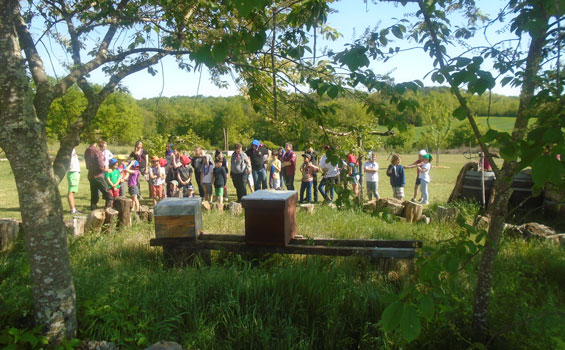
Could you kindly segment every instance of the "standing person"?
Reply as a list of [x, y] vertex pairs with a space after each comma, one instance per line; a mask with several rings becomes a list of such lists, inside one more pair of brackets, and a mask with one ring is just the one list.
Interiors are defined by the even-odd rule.
[[358, 161], [356, 157], [351, 153], [347, 156], [348, 162], [347, 164], [348, 168], [348, 180], [352, 185], [353, 190], [356, 197], [359, 195], [359, 182]]
[[[227, 160], [220, 149], [215, 150], [215, 160], [220, 159], [222, 163], [222, 168], [223, 166], [226, 171], [226, 175], [228, 179], [229, 177], [229, 169]], [[226, 178], [226, 182], [223, 191], [223, 195], [225, 200], [227, 201], [228, 199], [227, 180]]]
[[120, 179], [120, 187], [119, 196], [123, 197], [124, 196], [126, 195], [126, 185], [124, 184], [128, 183], [128, 181], [129, 173], [127, 169], [127, 165], [123, 161], [127, 159], [126, 157], [122, 155], [118, 155], [116, 158], [118, 161], [117, 169], [119, 170], [121, 176]]
[[294, 190], [294, 178], [296, 170], [296, 155], [293, 151], [293, 147], [292, 144], [287, 142], [285, 145], [285, 152], [282, 159], [281, 158], [283, 169], [283, 177], [287, 190]]
[[281, 178], [280, 174], [281, 170], [281, 161], [280, 161], [278, 152], [272, 152], [271, 156], [271, 160], [269, 164], [269, 168], [271, 169], [272, 178], [270, 186], [273, 189], [277, 190], [281, 189]]
[[423, 159], [422, 165], [418, 166], [420, 182], [422, 198], [420, 201], [421, 204], [429, 204], [428, 186], [430, 182], [430, 175], [429, 175], [431, 167], [432, 155], [430, 154], [424, 154]]
[[366, 162], [364, 166], [364, 170], [366, 174], [366, 182], [368, 197], [371, 201], [373, 196], [377, 199], [381, 198], [378, 193], [378, 178], [379, 178], [378, 174], [379, 166], [376, 160], [377, 156], [375, 151], [371, 152], [369, 161]]
[[67, 197], [70, 209], [71, 214], [79, 214], [75, 206], [74, 194], [78, 192], [78, 190], [80, 179], [80, 163], [76, 152], [74, 147], [71, 154], [70, 164], [69, 169], [67, 173], [68, 191], [68, 195]]
[[[316, 171], [313, 175], [312, 187], [314, 203], [318, 203], [318, 180], [317, 178], [318, 174]], [[311, 160], [310, 162], [313, 166], [319, 167], [318, 156], [317, 152], [314, 151], [313, 147], [309, 147], [305, 153], [309, 154], [311, 156]]]
[[107, 143], [106, 141], [101, 139], [100, 141], [99, 139], [98, 145], [101, 151], [105, 168], [108, 169], [110, 168], [109, 163], [110, 160], [114, 158], [112, 152], [107, 149]]
[[110, 193], [115, 200], [118, 197], [120, 192], [120, 185], [121, 175], [119, 169], [117, 169], [117, 165], [118, 161], [116, 158], [112, 158], [109, 162], [110, 171], [105, 173], [105, 179], [107, 183]]
[[401, 158], [398, 154], [393, 154], [390, 165], [389, 165], [386, 173], [390, 178], [390, 182], [392, 187], [393, 193], [394, 198], [402, 200], [404, 195], [405, 177], [403, 168], [400, 164]]
[[212, 201], [213, 191], [212, 186], [212, 182], [214, 163], [209, 155], [206, 154], [202, 157], [203, 159], [201, 174], [201, 185], [204, 191], [204, 200], [210, 202]]
[[[128, 192], [131, 197], [133, 203], [132, 207], [132, 211], [136, 212], [139, 211], [140, 206], [138, 198], [139, 194], [139, 180], [140, 176], [139, 165], [139, 161], [134, 160], [126, 167], [126, 171], [128, 174], [127, 180], [128, 184]], [[125, 187], [125, 185], [122, 186]]]
[[267, 150], [264, 146], [260, 144], [259, 140], [253, 140], [250, 148], [245, 152], [250, 160], [251, 162], [252, 174], [254, 186], [255, 191], [262, 189], [268, 189], [267, 184], [267, 179], [265, 167], [265, 158], [268, 154]]
[[182, 164], [180, 158], [180, 153], [177, 149], [167, 156], [167, 165], [168, 169], [166, 168], [167, 197], [173, 197], [178, 187], [177, 174], [179, 169]]
[[[340, 172], [339, 165], [332, 165], [327, 158], [326, 153], [320, 160], [320, 168], [323, 173], [323, 175], [319, 185], [320, 192], [324, 198], [324, 202], [333, 202], [334, 198], [335, 191], [334, 186], [339, 183], [340, 176]], [[328, 185], [330, 188], [330, 195], [329, 198], [325, 190]], [[328, 150], [331, 148], [327, 145], [324, 149]]]
[[201, 198], [204, 194], [204, 190], [201, 184], [201, 174], [203, 159], [203, 152], [201, 146], [194, 147], [195, 148], [191, 163], [194, 170], [194, 177], [195, 177], [199, 193], [198, 193]]
[[215, 167], [213, 168], [212, 181], [214, 188], [214, 192], [217, 199], [218, 205], [218, 210], [223, 212], [223, 193], [224, 187], [227, 182], [227, 174], [226, 170], [222, 165], [222, 160], [218, 158], [215, 161]]
[[160, 164], [160, 158], [154, 155], [151, 159], [151, 167], [148, 172], [149, 174], [149, 178], [150, 190], [153, 201], [154, 207], [162, 198], [163, 191], [162, 186], [165, 181], [165, 176], [166, 176], [164, 168]]
[[182, 165], [178, 170], [177, 175], [179, 186], [179, 197], [181, 192], [184, 197], [193, 197], [194, 193], [193, 186], [191, 182], [193, 169], [187, 165], [190, 163], [190, 158], [184, 155], [180, 157]]
[[419, 151], [417, 160], [411, 164], [410, 164], [404, 167], [407, 168], [417, 168], [417, 173], [416, 180], [414, 188], [414, 194], [412, 199], [410, 200], [415, 201], [416, 201], [417, 196], [418, 192], [418, 189], [421, 183], [419, 166], [421, 165], [423, 161], [423, 157], [427, 154], [426, 150], [423, 149]]
[[[141, 175], [144, 176], [147, 174], [147, 167], [149, 163], [149, 156], [147, 151], [143, 149], [143, 145], [141, 140], [138, 140], [135, 145], [133, 151], [130, 155], [130, 157], [137, 161], [139, 165], [139, 170]], [[141, 195], [140, 186], [140, 181], [138, 181], [137, 184], [139, 190], [138, 193], [139, 200], [143, 199]]]
[[302, 155], [304, 162], [300, 169], [302, 174], [302, 178], [300, 192], [300, 203], [304, 203], [304, 192], [306, 191], [307, 196], [305, 201], [310, 204], [312, 200], [312, 186], [314, 174], [320, 169], [311, 163], [311, 156], [309, 153], [305, 153]]
[[237, 202], [241, 202], [241, 198], [247, 194], [246, 187], [247, 177], [249, 172], [250, 164], [249, 159], [246, 154], [242, 152], [242, 145], [237, 142], [234, 146], [234, 151], [231, 157], [231, 175], [234, 186], [236, 189], [237, 198]]
[[113, 199], [108, 189], [108, 187], [104, 178], [105, 169], [102, 154], [95, 141], [85, 150], [84, 158], [86, 166], [88, 170], [88, 178], [90, 185], [91, 197], [90, 206], [91, 210], [96, 210], [99, 197], [98, 190], [102, 193], [103, 197], [106, 201], [105, 206], [106, 208], [111, 207], [113, 203]]

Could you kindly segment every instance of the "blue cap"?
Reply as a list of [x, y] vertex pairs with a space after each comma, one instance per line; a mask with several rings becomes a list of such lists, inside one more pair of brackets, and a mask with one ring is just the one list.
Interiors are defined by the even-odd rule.
[[260, 143], [258, 139], [257, 141], [256, 139], [252, 141], [252, 145], [259, 147]]
[[110, 158], [109, 165], [112, 166], [118, 162], [119, 161], [115, 158], [112, 158], [111, 160]]
[[133, 166], [134, 168], [139, 167], [139, 162], [136, 160], [133, 161]]

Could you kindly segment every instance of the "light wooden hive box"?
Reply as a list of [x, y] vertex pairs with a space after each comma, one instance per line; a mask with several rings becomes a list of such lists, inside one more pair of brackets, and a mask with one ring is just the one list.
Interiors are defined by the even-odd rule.
[[196, 239], [200, 233], [202, 228], [202, 202], [200, 197], [196, 198], [167, 198], [157, 203], [154, 209], [155, 233], [157, 238], [173, 238], [184, 237]]

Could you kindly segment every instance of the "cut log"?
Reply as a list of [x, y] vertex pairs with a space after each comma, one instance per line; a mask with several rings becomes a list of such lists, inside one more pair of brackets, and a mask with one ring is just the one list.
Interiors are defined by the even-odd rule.
[[418, 221], [419, 223], [428, 224], [431, 222], [431, 218], [428, 217], [424, 215], [422, 215], [420, 219]]
[[316, 207], [312, 204], [300, 204], [300, 210], [309, 214], [314, 214], [315, 208]]
[[148, 215], [147, 219], [148, 223], [152, 223], [154, 220], [154, 209], [150, 209], [148, 213]]
[[404, 205], [402, 200], [397, 199], [393, 198], [381, 198], [375, 201], [376, 211], [388, 210], [393, 214], [399, 216], [403, 216], [404, 209]]
[[106, 233], [111, 234], [115, 231], [114, 230], [116, 223], [116, 218], [118, 217], [119, 213], [118, 211], [112, 208], [106, 208], [105, 211], [105, 218], [104, 225]]
[[363, 210], [371, 213], [376, 211], [376, 200], [372, 200], [363, 204]]
[[129, 227], [131, 226], [131, 214], [133, 202], [130, 198], [123, 197], [119, 197], [114, 201], [115, 207], [119, 212], [118, 217], [118, 228]]
[[137, 212], [138, 215], [140, 220], [145, 222], [149, 222], [149, 214], [150, 210], [148, 206], [142, 205]]
[[455, 207], [445, 208], [447, 207], [438, 206], [436, 212], [437, 219], [441, 222], [445, 221], [450, 222], [455, 221], [455, 220], [459, 214], [459, 209]]
[[210, 202], [206, 201], [202, 201], [202, 209], [206, 211], [206, 212], [210, 212], [212, 208], [212, 206]]
[[20, 231], [20, 223], [18, 220], [10, 219], [0, 219], [0, 251], [8, 248], [17, 238]]
[[415, 222], [421, 219], [422, 215], [423, 207], [421, 204], [410, 201], [406, 201], [405, 203], [405, 207], [404, 218], [405, 216], [407, 222]]
[[95, 233], [100, 233], [101, 230], [105, 220], [105, 210], [103, 209], [96, 209], [92, 211], [91, 211], [88, 217], [87, 218], [85, 225], [85, 231], [89, 231]]
[[87, 220], [87, 216], [73, 216], [73, 217], [71, 221], [71, 234], [74, 236], [81, 236], [84, 234], [85, 228], [85, 224]]
[[229, 205], [229, 210], [232, 215], [240, 215], [242, 212], [242, 207], [241, 203], [234, 202], [230, 202]]

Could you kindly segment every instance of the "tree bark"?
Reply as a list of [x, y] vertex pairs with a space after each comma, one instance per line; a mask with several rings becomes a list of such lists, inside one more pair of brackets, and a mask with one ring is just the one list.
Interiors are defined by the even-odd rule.
[[36, 323], [42, 326], [47, 338], [55, 345], [65, 337], [70, 338], [75, 337], [77, 328], [75, 291], [71, 272], [61, 200], [47, 151], [47, 142], [44, 124], [38, 119], [34, 110], [24, 110], [25, 100], [29, 92], [24, 62], [15, 27], [20, 11], [18, 0], [0, 0], [0, 65], [2, 69], [0, 73], [0, 146], [5, 152], [11, 166], [16, 182], [23, 225], [23, 232], [30, 263], [30, 272], [33, 284], [34, 311]]

